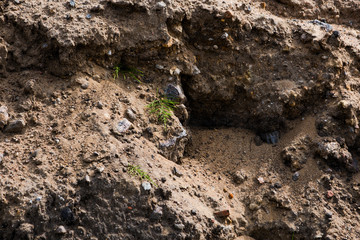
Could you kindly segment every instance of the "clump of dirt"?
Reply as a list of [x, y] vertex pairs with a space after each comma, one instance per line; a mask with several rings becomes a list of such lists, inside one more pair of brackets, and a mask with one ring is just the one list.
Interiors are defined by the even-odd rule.
[[[7, 0], [0, 3], [0, 157], [0, 239], [238, 239], [359, 239], [360, 188], [359, 167], [359, 124], [360, 4], [356, 1], [225, 1], [143, 1], [120, 0], [93, 1], [79, 0], [63, 1]], [[176, 105], [174, 111], [166, 107], [169, 119], [164, 127], [157, 114], [152, 114], [148, 104], [160, 99], [172, 100]]]

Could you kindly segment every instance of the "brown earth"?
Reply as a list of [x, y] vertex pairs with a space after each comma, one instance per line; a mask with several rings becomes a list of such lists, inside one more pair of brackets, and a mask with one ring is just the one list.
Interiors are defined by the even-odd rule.
[[[8, 0], [0, 3], [0, 225], [0, 239], [141, 239], [237, 239], [273, 240], [278, 239], [360, 239], [360, 179], [358, 162], [360, 151], [359, 135], [360, 93], [360, 3], [356, 1], [315, 0], [241, 1], [119, 0], [85, 1]], [[148, 105], [162, 94], [168, 98], [174, 95], [178, 104], [166, 128], [149, 110]], [[148, 178], [142, 179], [131, 173], [132, 166], [138, 166]], [[117, 65], [127, 70], [114, 79], [114, 69]], [[138, 81], [132, 75], [143, 71]]]

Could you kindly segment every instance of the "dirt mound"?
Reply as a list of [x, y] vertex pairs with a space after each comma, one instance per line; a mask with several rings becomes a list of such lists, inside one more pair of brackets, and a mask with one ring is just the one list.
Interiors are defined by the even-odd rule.
[[0, 239], [245, 239], [359, 239], [360, 180], [358, 172], [359, 147], [360, 13], [359, 1], [225, 1], [172, 1], [122, 0], [91, 1], [79, 0], [61, 1], [9, 0], [0, 3], [0, 168]]

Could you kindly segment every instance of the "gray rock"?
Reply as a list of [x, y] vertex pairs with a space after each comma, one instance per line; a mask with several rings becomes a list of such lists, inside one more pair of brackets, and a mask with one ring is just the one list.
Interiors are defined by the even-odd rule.
[[21, 133], [24, 129], [26, 125], [25, 121], [22, 119], [18, 119], [16, 120], [10, 121], [9, 123], [4, 130], [4, 132], [9, 133]]
[[80, 85], [82, 89], [87, 89], [89, 87], [89, 83], [87, 79], [83, 77], [80, 77], [76, 79], [75, 82], [79, 85]]
[[271, 132], [260, 134], [261, 139], [265, 142], [269, 144], [276, 144], [280, 141], [279, 140], [280, 135], [278, 131], [273, 131], [275, 132]]
[[166, 3], [162, 1], [161, 1], [157, 3], [156, 6], [157, 9], [161, 9], [166, 8]]
[[61, 220], [65, 222], [65, 223], [69, 225], [74, 223], [75, 219], [74, 213], [72, 211], [69, 207], [65, 207], [61, 210], [60, 214]]
[[174, 146], [176, 143], [177, 138], [175, 137], [173, 138], [172, 138], [164, 142], [161, 142], [160, 144], [160, 148], [168, 148]]
[[155, 67], [159, 70], [163, 70], [164, 68], [164, 66], [159, 64], [156, 64]]
[[81, 84], [81, 88], [84, 89], [88, 89], [89, 86], [89, 82], [83, 82], [85, 83]]
[[225, 32], [221, 37], [221, 39], [225, 39], [228, 38], [229, 34]]
[[148, 182], [144, 182], [143, 181], [142, 186], [145, 191], [150, 191], [151, 189], [151, 184]]
[[325, 215], [327, 219], [331, 219], [333, 215], [333, 212], [327, 209], [325, 209]]
[[136, 115], [131, 108], [128, 108], [126, 111], [126, 115], [131, 121], [135, 121], [136, 119]]
[[316, 25], [320, 25], [319, 26], [327, 31], [327, 32], [332, 31], [333, 27], [331, 25], [316, 19], [308, 22], [312, 23]]
[[182, 177], [183, 175], [175, 166], [172, 171], [173, 174], [178, 177]]
[[2, 163], [4, 155], [1, 153], [0, 154], [0, 165]]
[[67, 231], [66, 230], [64, 226], [61, 225], [57, 227], [55, 231], [57, 235], [58, 234], [66, 234]]
[[298, 180], [300, 175], [299, 172], [295, 172], [292, 177], [293, 182], [294, 181], [297, 181]]
[[187, 144], [188, 140], [188, 134], [187, 132], [183, 127], [182, 130], [176, 137], [173, 137], [164, 142], [161, 142], [159, 147], [162, 151], [162, 155], [171, 160], [177, 162], [179, 162], [183, 156], [186, 144]]
[[113, 128], [113, 132], [116, 134], [120, 135], [126, 132], [133, 127], [131, 122], [127, 119], [125, 118], [116, 123], [114, 127]]
[[172, 84], [168, 84], [165, 90], [165, 94], [167, 98], [176, 102], [180, 103], [184, 103], [186, 99], [186, 98], [181, 87], [182, 86]]
[[185, 225], [181, 223], [178, 223], [174, 224], [175, 229], [180, 230], [181, 231], [185, 229]]
[[7, 125], [9, 118], [8, 110], [6, 106], [1, 106], [0, 109], [0, 129], [3, 129], [5, 125]]
[[75, 1], [74, 0], [70, 0], [69, 5], [74, 8], [76, 5]]
[[36, 158], [39, 154], [41, 150], [39, 149], [38, 149], [34, 151], [30, 153], [29, 159], [30, 158], [31, 159]]
[[346, 147], [345, 141], [341, 141], [341, 139], [327, 138], [325, 138], [317, 144], [317, 148], [316, 151], [318, 155], [327, 161], [329, 165], [338, 165], [346, 168], [349, 172], [354, 172], [358, 171], [357, 160], [353, 159], [352, 155], [348, 150], [347, 145]]
[[96, 107], [100, 109], [103, 109], [104, 106], [102, 102], [100, 101], [99, 101], [96, 103]]
[[195, 65], [193, 65], [192, 69], [192, 73], [193, 75], [197, 75], [201, 73], [200, 69]]

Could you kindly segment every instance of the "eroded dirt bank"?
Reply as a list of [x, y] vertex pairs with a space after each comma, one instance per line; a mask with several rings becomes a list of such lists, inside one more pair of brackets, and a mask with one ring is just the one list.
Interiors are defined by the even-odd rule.
[[[0, 175], [0, 239], [238, 239], [328, 239], [360, 239], [360, 182], [358, 161], [359, 157], [360, 4], [356, 1], [296, 1], [146, 1], [142, 0], [56, 1], [15, 0], [0, 2]], [[148, 105], [161, 94], [175, 98], [178, 104], [166, 128], [149, 111]], [[131, 166], [138, 166], [149, 178], [141, 179], [131, 174]], [[114, 80], [115, 66], [125, 70]]]

